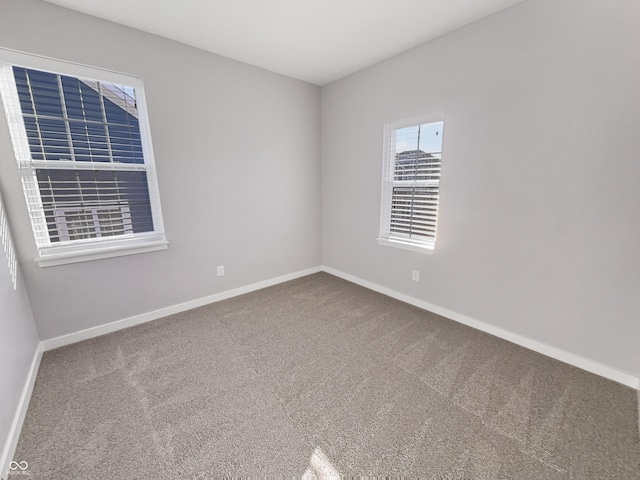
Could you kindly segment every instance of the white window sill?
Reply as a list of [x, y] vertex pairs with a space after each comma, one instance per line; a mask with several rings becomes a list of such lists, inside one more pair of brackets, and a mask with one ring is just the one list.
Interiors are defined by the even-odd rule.
[[402, 249], [421, 253], [425, 254], [434, 255], [434, 247], [426, 245], [419, 245], [400, 241], [396, 240], [392, 240], [383, 238], [378, 238], [377, 241], [379, 245]]
[[109, 258], [163, 250], [167, 249], [169, 242], [165, 240], [155, 240], [142, 243], [137, 243], [132, 245], [96, 246], [97, 248], [80, 251], [60, 253], [50, 253], [41, 256], [35, 259], [40, 267], [45, 267], [90, 261]]

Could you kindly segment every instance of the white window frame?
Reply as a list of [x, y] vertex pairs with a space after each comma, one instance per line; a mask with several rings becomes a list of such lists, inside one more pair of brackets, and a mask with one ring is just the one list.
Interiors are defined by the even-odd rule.
[[[23, 189], [28, 208], [38, 256], [35, 260], [42, 267], [100, 259], [167, 249], [168, 244], [165, 235], [146, 103], [142, 78], [108, 70], [16, 51], [0, 47], [0, 89], [19, 171], [21, 175]], [[135, 91], [144, 164], [124, 164], [84, 165], [85, 162], [32, 160], [13, 72], [13, 65], [46, 72], [130, 87]], [[67, 241], [50, 242], [47, 226], [36, 175], [37, 168], [53, 168], [85, 170], [146, 171], [153, 223], [153, 231], [149, 232]]]
[[[396, 131], [403, 128], [439, 122], [444, 122], [444, 112], [435, 112], [386, 123], [384, 127], [382, 182], [380, 217], [380, 233], [377, 239], [378, 244], [431, 255], [434, 254], [436, 238], [416, 240], [397, 235], [391, 232], [392, 198], [394, 186], [436, 186], [440, 191], [440, 181], [428, 180], [407, 182], [395, 180], [396, 142]], [[436, 205], [436, 230], [437, 224], [439, 205]], [[444, 138], [442, 138], [443, 145], [444, 150]]]

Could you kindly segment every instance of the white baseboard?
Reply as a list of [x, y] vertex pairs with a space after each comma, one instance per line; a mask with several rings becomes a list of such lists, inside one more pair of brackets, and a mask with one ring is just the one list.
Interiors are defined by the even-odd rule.
[[609, 366], [520, 335], [469, 317], [429, 303], [362, 279], [327, 266], [322, 266], [321, 270], [328, 273], [364, 287], [450, 319], [487, 333], [563, 362], [638, 390], [640, 390], [640, 379], [637, 377]]
[[35, 352], [33, 360], [19, 401], [18, 406], [9, 430], [6, 444], [4, 449], [0, 458], [0, 479], [5, 480], [8, 478], [9, 467], [15, 452], [22, 428], [32, 394], [43, 353], [43, 345], [40, 341]]
[[254, 291], [315, 273], [323, 271], [364, 287], [437, 314], [519, 345], [547, 356], [625, 385], [640, 391], [640, 378], [612, 367], [543, 343], [424, 301], [401, 293], [327, 266], [319, 266], [259, 282], [187, 302], [94, 327], [43, 341], [42, 346], [45, 351], [75, 343], [143, 323]]
[[270, 279], [197, 299], [146, 313], [119, 320], [50, 339], [44, 340], [42, 343], [45, 351], [50, 350], [82, 341], [133, 326], [192, 309], [244, 294], [305, 276], [322, 271], [320, 266], [308, 269]]
[[18, 407], [9, 431], [7, 442], [0, 458], [0, 480], [7, 480], [8, 471], [18, 442], [34, 386], [43, 351], [49, 350], [95, 337], [198, 307], [261, 289], [318, 272], [323, 271], [364, 287], [485, 332], [558, 360], [638, 390], [639, 408], [639, 430], [640, 428], [640, 378], [603, 364], [565, 351], [449, 310], [398, 292], [374, 283], [326, 266], [320, 266], [263, 281], [154, 311], [40, 342], [37, 348], [20, 400]]

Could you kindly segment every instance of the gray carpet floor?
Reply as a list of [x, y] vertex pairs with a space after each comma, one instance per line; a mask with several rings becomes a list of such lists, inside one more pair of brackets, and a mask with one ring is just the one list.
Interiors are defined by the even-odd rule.
[[28, 462], [31, 479], [164, 479], [233, 476], [414, 476], [430, 479], [581, 479], [640, 479], [640, 450], [636, 391], [321, 272], [320, 273], [45, 353], [14, 460]]

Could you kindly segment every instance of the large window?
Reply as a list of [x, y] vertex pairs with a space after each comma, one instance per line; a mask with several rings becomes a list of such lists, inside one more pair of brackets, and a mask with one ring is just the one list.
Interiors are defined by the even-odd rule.
[[42, 266], [155, 250], [166, 248], [142, 83], [141, 78], [0, 49], [0, 88], [39, 255], [37, 259]]
[[385, 125], [381, 219], [381, 230], [379, 242], [384, 245], [393, 246], [432, 254], [435, 245], [437, 224], [442, 155], [443, 115], [439, 113], [417, 117], [391, 123]]

